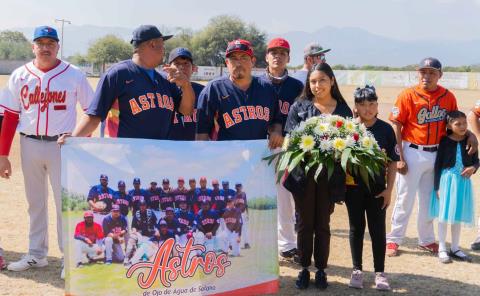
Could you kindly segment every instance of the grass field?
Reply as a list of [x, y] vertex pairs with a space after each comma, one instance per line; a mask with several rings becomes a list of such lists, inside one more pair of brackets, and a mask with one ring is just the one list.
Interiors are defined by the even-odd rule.
[[[410, 219], [405, 243], [401, 248], [401, 256], [394, 258], [386, 258], [386, 269], [393, 289], [392, 294], [413, 295], [478, 295], [480, 290], [480, 253], [472, 253], [473, 263], [455, 263], [447, 265], [440, 264], [437, 258], [417, 249], [416, 209]], [[0, 208], [3, 212], [0, 216], [0, 245], [5, 249], [5, 256], [8, 261], [18, 260], [28, 248], [28, 228], [29, 222], [23, 184], [23, 177], [20, 164], [19, 141], [16, 135], [10, 157], [13, 168], [13, 175], [10, 180], [0, 180]], [[332, 217], [332, 236], [328, 275], [330, 286], [323, 295], [381, 295], [371, 287], [373, 266], [370, 239], [366, 233], [364, 251], [364, 269], [367, 271], [364, 290], [360, 291], [349, 289], [348, 285], [351, 269], [351, 260], [348, 242], [348, 219], [345, 206], [337, 206]], [[56, 244], [55, 219], [54, 215], [50, 215], [49, 225], [50, 229], [50, 244], [49, 267], [39, 270], [31, 270], [22, 273], [0, 272], [0, 295], [63, 295], [64, 282], [59, 279], [61, 259], [59, 250]], [[298, 272], [298, 267], [290, 262], [280, 261], [280, 295], [318, 295], [314, 287], [300, 293], [294, 287], [294, 281]], [[380, 118], [386, 118], [396, 97], [402, 89], [396, 88], [377, 88], [380, 101]], [[458, 100], [461, 110], [469, 110], [480, 97], [480, 91], [453, 90]], [[461, 247], [467, 249], [476, 235], [477, 230], [473, 228], [463, 228], [461, 236]], [[356, 86], [340, 86], [341, 90], [350, 106], [352, 106], [352, 95]], [[476, 174], [472, 179], [477, 192], [480, 191], [480, 174]], [[390, 227], [391, 207], [387, 214], [387, 232]], [[49, 200], [49, 213], [53, 213], [53, 199]], [[0, 85], [4, 85], [8, 77], [0, 76]], [[271, 256], [275, 255], [273, 247], [265, 252]], [[480, 214], [480, 202], [476, 203], [476, 212]], [[274, 236], [275, 229], [271, 229], [269, 233]], [[97, 80], [90, 80], [94, 86]]]

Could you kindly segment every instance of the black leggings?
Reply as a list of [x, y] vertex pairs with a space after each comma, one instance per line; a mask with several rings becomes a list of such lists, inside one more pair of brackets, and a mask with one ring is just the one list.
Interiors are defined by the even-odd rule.
[[366, 226], [365, 213], [367, 218], [369, 231], [371, 238], [375, 272], [384, 272], [385, 253], [386, 243], [386, 228], [385, 224], [386, 210], [381, 208], [383, 204], [383, 197], [376, 198], [367, 191], [357, 186], [347, 186], [346, 203], [348, 212], [350, 228], [349, 236], [353, 267], [362, 271], [362, 258], [364, 234]]

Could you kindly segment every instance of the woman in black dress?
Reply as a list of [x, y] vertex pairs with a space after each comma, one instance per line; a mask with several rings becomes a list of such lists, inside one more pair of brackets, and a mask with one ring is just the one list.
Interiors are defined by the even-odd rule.
[[[345, 187], [345, 177], [336, 178], [335, 173], [329, 181], [325, 168], [316, 181], [314, 179], [314, 170], [310, 170], [308, 176], [303, 176], [301, 170], [294, 170], [285, 183], [285, 187], [292, 192], [299, 217], [297, 243], [302, 270], [299, 274], [296, 283], [296, 288], [303, 289], [309, 287], [310, 275], [308, 268], [311, 264], [312, 252], [314, 256], [315, 266], [318, 270], [315, 276], [315, 284], [318, 289], [325, 289], [328, 285], [325, 270], [328, 261], [330, 241], [330, 216], [333, 212], [335, 203], [342, 200], [332, 198], [337, 195], [332, 192]], [[352, 112], [341, 94], [331, 67], [326, 63], [321, 63], [313, 66], [307, 77], [307, 82], [302, 94], [292, 106], [289, 112], [285, 128], [286, 133], [290, 132], [301, 122], [311, 117], [323, 114], [329, 114], [352, 118]]]

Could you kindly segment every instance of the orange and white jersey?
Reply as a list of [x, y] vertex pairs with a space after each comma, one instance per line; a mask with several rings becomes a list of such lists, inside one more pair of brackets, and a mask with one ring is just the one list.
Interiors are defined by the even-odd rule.
[[416, 86], [405, 90], [399, 95], [390, 115], [390, 120], [402, 124], [402, 140], [419, 145], [438, 145], [441, 139], [446, 133], [446, 115], [452, 111], [458, 110], [456, 98], [450, 91], [440, 86], [433, 92], [427, 92]]
[[73, 131], [76, 123], [76, 105], [78, 101], [83, 109], [87, 109], [93, 97], [93, 91], [87, 80], [85, 75], [76, 67], [70, 64], [61, 61], [56, 67], [46, 72], [41, 71], [31, 62], [16, 69], [10, 76], [6, 90], [7, 93], [3, 95], [0, 101], [0, 107], [11, 112], [19, 114], [19, 122], [17, 130], [27, 135], [40, 135], [53, 136]]

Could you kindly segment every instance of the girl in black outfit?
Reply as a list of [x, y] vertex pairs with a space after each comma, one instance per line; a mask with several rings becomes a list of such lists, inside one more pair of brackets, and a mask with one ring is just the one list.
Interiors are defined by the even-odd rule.
[[373, 135], [380, 146], [391, 160], [384, 171], [377, 175], [375, 181], [371, 181], [368, 188], [360, 177], [355, 177], [347, 182], [346, 204], [348, 212], [350, 228], [349, 238], [353, 265], [353, 270], [349, 287], [363, 289], [362, 256], [364, 235], [366, 226], [365, 215], [367, 219], [369, 232], [371, 237], [374, 263], [376, 290], [391, 290], [384, 272], [384, 267], [386, 244], [386, 228], [385, 224], [386, 210], [390, 203], [396, 172], [396, 163], [399, 159], [399, 155], [395, 152], [396, 140], [393, 128], [387, 123], [377, 118], [378, 110], [377, 96], [375, 90], [371, 85], [364, 88], [357, 88], [354, 94], [355, 104], [355, 112], [358, 117], [358, 121], [364, 124]]
[[[289, 182], [290, 177], [285, 181], [285, 187], [291, 191], [294, 198], [297, 212], [299, 216], [298, 225], [297, 245], [301, 264], [303, 268], [296, 281], [296, 287], [300, 289], [308, 288], [310, 277], [308, 268], [311, 264], [312, 253], [314, 253], [315, 266], [318, 270], [315, 277], [315, 284], [318, 289], [325, 289], [328, 285], [324, 270], [327, 266], [330, 242], [330, 216], [333, 212], [336, 200], [332, 199], [332, 188], [338, 187], [338, 180], [333, 175], [329, 182], [325, 170], [320, 175], [316, 182], [314, 178], [314, 169], [305, 177], [299, 169], [294, 175], [295, 169], [291, 174], [293, 181]], [[325, 63], [313, 65], [308, 74], [306, 85], [302, 94], [292, 106], [289, 112], [285, 128], [286, 133], [290, 132], [301, 122], [311, 117], [323, 114], [332, 114], [347, 117], [352, 117], [352, 112], [341, 94], [331, 67]], [[340, 179], [344, 188], [345, 181]]]

